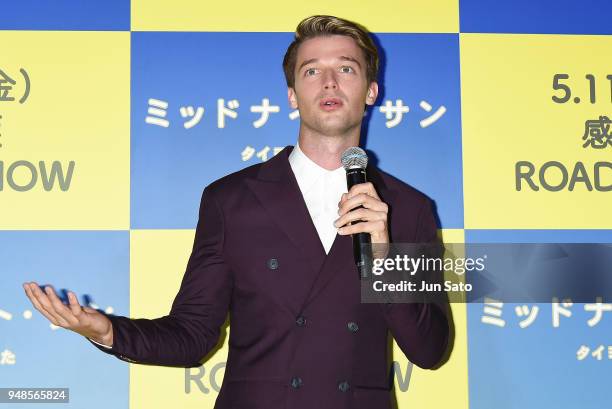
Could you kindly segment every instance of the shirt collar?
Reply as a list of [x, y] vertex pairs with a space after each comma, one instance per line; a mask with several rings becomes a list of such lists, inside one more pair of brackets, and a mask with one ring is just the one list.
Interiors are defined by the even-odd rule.
[[309, 191], [317, 182], [325, 180], [324, 178], [331, 178], [334, 182], [343, 183], [346, 187], [345, 172], [342, 166], [334, 170], [328, 170], [320, 166], [310, 159], [300, 148], [297, 142], [295, 147], [289, 155], [289, 162], [293, 171], [299, 186], [303, 194]]

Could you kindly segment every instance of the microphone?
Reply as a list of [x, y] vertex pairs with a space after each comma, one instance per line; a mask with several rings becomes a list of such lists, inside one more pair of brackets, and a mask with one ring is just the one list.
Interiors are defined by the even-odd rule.
[[[346, 172], [347, 180], [347, 186], [349, 191], [353, 185], [367, 182], [366, 168], [368, 161], [368, 157], [364, 150], [358, 147], [350, 147], [344, 151], [341, 157], [341, 162]], [[369, 233], [360, 232], [352, 235], [354, 260], [359, 274], [359, 279], [369, 279], [373, 264], [373, 260], [371, 245], [371, 238]], [[364, 206], [360, 206], [356, 208], [361, 208]], [[359, 223], [359, 221], [352, 223]]]

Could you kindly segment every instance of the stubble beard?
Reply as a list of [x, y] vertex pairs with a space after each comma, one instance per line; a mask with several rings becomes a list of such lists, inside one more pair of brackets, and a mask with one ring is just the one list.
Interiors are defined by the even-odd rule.
[[356, 121], [351, 121], [351, 118], [345, 116], [338, 118], [326, 118], [316, 117], [312, 123], [304, 122], [304, 127], [311, 133], [330, 138], [338, 138], [342, 139], [351, 135], [355, 128], [359, 128], [362, 123], [353, 123]]

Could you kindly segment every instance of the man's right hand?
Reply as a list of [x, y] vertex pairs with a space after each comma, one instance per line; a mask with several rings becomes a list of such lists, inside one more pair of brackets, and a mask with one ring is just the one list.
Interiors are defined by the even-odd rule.
[[44, 293], [36, 282], [23, 283], [24, 289], [33, 306], [47, 318], [53, 324], [60, 327], [71, 330], [104, 345], [112, 346], [113, 338], [112, 323], [105, 315], [90, 307], [84, 307], [80, 305], [75, 294], [71, 292], [68, 292], [69, 305], [63, 304], [51, 286], [46, 286]]

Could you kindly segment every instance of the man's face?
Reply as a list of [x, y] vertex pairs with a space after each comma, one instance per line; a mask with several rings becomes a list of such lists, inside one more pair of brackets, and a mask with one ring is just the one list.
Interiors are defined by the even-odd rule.
[[312, 38], [303, 42], [298, 49], [296, 61], [294, 88], [288, 88], [288, 98], [293, 109], [299, 108], [301, 126], [319, 134], [331, 136], [344, 135], [353, 130], [360, 127], [363, 116], [365, 104], [371, 105], [375, 102], [378, 90], [376, 82], [368, 84], [366, 78], [366, 64], [363, 52], [351, 37], [339, 35]]

